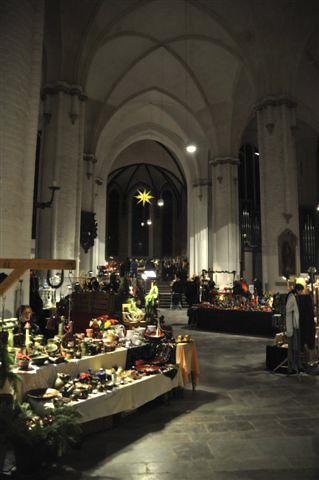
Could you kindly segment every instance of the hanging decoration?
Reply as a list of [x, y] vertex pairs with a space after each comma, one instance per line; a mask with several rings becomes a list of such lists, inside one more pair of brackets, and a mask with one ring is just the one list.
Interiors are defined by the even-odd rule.
[[142, 193], [139, 189], [138, 191], [138, 195], [135, 196], [135, 198], [139, 200], [137, 203], [142, 203], [144, 207], [146, 203], [152, 204], [151, 203], [151, 199], [155, 198], [151, 195], [151, 191], [148, 191], [148, 192], [144, 189]]
[[95, 213], [81, 210], [81, 224], [80, 243], [83, 248], [85, 253], [87, 253], [89, 249], [94, 246], [94, 241], [97, 237], [97, 223], [95, 217]]

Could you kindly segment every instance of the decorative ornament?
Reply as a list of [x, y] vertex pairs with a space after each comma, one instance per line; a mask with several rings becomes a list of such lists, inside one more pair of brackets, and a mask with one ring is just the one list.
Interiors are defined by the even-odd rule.
[[148, 193], [145, 189], [142, 193], [139, 189], [138, 191], [138, 195], [134, 196], [140, 201], [136, 202], [139, 203], [137, 204], [142, 203], [144, 207], [146, 203], [152, 204], [151, 203], [151, 199], [155, 198], [151, 195], [151, 191], [148, 191]]
[[83, 248], [85, 253], [87, 253], [89, 249], [94, 246], [94, 241], [97, 237], [97, 223], [95, 217], [95, 212], [81, 211], [81, 226], [80, 243]]

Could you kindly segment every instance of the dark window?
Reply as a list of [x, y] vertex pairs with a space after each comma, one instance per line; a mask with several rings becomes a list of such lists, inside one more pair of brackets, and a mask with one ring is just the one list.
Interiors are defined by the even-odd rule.
[[108, 219], [107, 226], [108, 236], [107, 249], [108, 247], [107, 256], [117, 256], [119, 249], [119, 220], [120, 198], [119, 194], [116, 190], [112, 190], [108, 196]]

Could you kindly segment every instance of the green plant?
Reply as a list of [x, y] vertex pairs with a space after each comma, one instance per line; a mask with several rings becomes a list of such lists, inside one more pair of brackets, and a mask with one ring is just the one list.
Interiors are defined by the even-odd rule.
[[16, 394], [17, 391], [18, 383], [21, 379], [13, 370], [14, 366], [14, 356], [8, 350], [7, 346], [4, 342], [0, 342], [0, 389], [2, 389], [7, 381], [8, 381]]
[[47, 455], [48, 452], [61, 456], [71, 447], [77, 445], [81, 436], [81, 427], [78, 422], [80, 415], [75, 408], [61, 403], [56, 403], [54, 407], [46, 410], [46, 415], [41, 417], [35, 414], [28, 403], [23, 403], [18, 406], [18, 410], [13, 419], [11, 432], [9, 435], [13, 445], [45, 446]]

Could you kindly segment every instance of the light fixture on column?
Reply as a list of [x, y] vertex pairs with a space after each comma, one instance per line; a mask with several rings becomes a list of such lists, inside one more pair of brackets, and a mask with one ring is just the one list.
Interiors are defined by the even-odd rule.
[[197, 146], [195, 144], [191, 143], [190, 143], [186, 145], [186, 151], [189, 153], [195, 153], [197, 150]]
[[163, 198], [159, 198], [157, 201], [157, 205], [160, 207], [163, 207], [164, 206], [164, 202]]
[[145, 226], [145, 222], [141, 222], [141, 227], [144, 227]]
[[51, 197], [49, 201], [45, 202], [35, 202], [34, 205], [35, 208], [45, 209], [46, 208], [50, 208], [52, 205], [56, 191], [60, 190], [60, 187], [56, 185], [56, 183], [54, 180], [52, 183], [52, 186], [49, 186], [49, 190], [51, 190]]
[[257, 151], [255, 151], [254, 154], [256, 156], [260, 156], [259, 152]]
[[147, 220], [147, 225], [150, 226], [152, 225], [152, 220], [150, 219]]
[[318, 202], [316, 209], [318, 213], [319, 211], [319, 203]]

